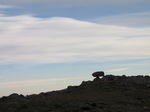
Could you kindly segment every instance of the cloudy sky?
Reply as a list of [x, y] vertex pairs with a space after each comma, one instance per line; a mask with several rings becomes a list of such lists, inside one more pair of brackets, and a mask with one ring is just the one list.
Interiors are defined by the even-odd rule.
[[93, 80], [91, 75], [93, 72], [103, 70], [105, 74], [126, 75], [150, 75], [150, 68], [149, 70], [150, 63], [150, 0], [74, 0], [5, 0], [1, 0], [0, 3], [0, 92], [0, 96], [7, 95], [14, 93], [25, 94], [23, 95], [61, 89], [65, 88], [69, 85], [79, 85], [84, 80]]

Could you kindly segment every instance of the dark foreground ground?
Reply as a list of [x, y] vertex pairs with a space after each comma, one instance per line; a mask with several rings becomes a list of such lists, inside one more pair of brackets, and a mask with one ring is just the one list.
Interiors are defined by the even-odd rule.
[[97, 79], [93, 81], [89, 81], [83, 82], [78, 86], [69, 86], [67, 89], [63, 90], [44, 93], [41, 93], [37, 95], [31, 95], [24, 97], [26, 96], [16, 94], [12, 94], [9, 96], [0, 98], [0, 112], [150, 112], [150, 77], [148, 76], [134, 76], [130, 77], [122, 76], [116, 76], [108, 75], [106, 76], [105, 76], [101, 79]]

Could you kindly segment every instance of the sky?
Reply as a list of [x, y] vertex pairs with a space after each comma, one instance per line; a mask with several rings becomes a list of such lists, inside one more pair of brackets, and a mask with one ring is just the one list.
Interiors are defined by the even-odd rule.
[[150, 16], [150, 0], [74, 0], [4, 0], [0, 0], [0, 96], [4, 96], [16, 93], [25, 95], [30, 94], [37, 94], [41, 92], [44, 92], [63, 89], [70, 85], [80, 85], [82, 81], [93, 80], [92, 73], [96, 71], [103, 71], [107, 74], [132, 76], [133, 75], [150, 75]]

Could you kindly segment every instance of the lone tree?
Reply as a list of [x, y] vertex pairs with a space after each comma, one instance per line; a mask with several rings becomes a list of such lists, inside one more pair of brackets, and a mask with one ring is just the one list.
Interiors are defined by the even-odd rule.
[[104, 76], [104, 72], [102, 71], [97, 71], [96, 73], [95, 71], [92, 75], [93, 77], [97, 77], [94, 79], [101, 79], [98, 77], [103, 77]]

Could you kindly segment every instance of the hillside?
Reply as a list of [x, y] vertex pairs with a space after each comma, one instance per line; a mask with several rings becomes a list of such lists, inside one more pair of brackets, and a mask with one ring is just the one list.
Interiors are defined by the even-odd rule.
[[35, 94], [26, 96], [20, 95], [16, 93], [12, 94], [9, 96], [0, 98], [0, 112], [150, 112], [150, 77], [148, 76], [132, 76], [128, 77], [124, 75], [120, 76], [107, 75], [100, 78], [96, 78], [92, 81], [84, 81], [78, 86], [68, 86], [67, 89], [62, 90], [58, 91], [54, 91], [45, 93], [41, 93], [37, 95]]

